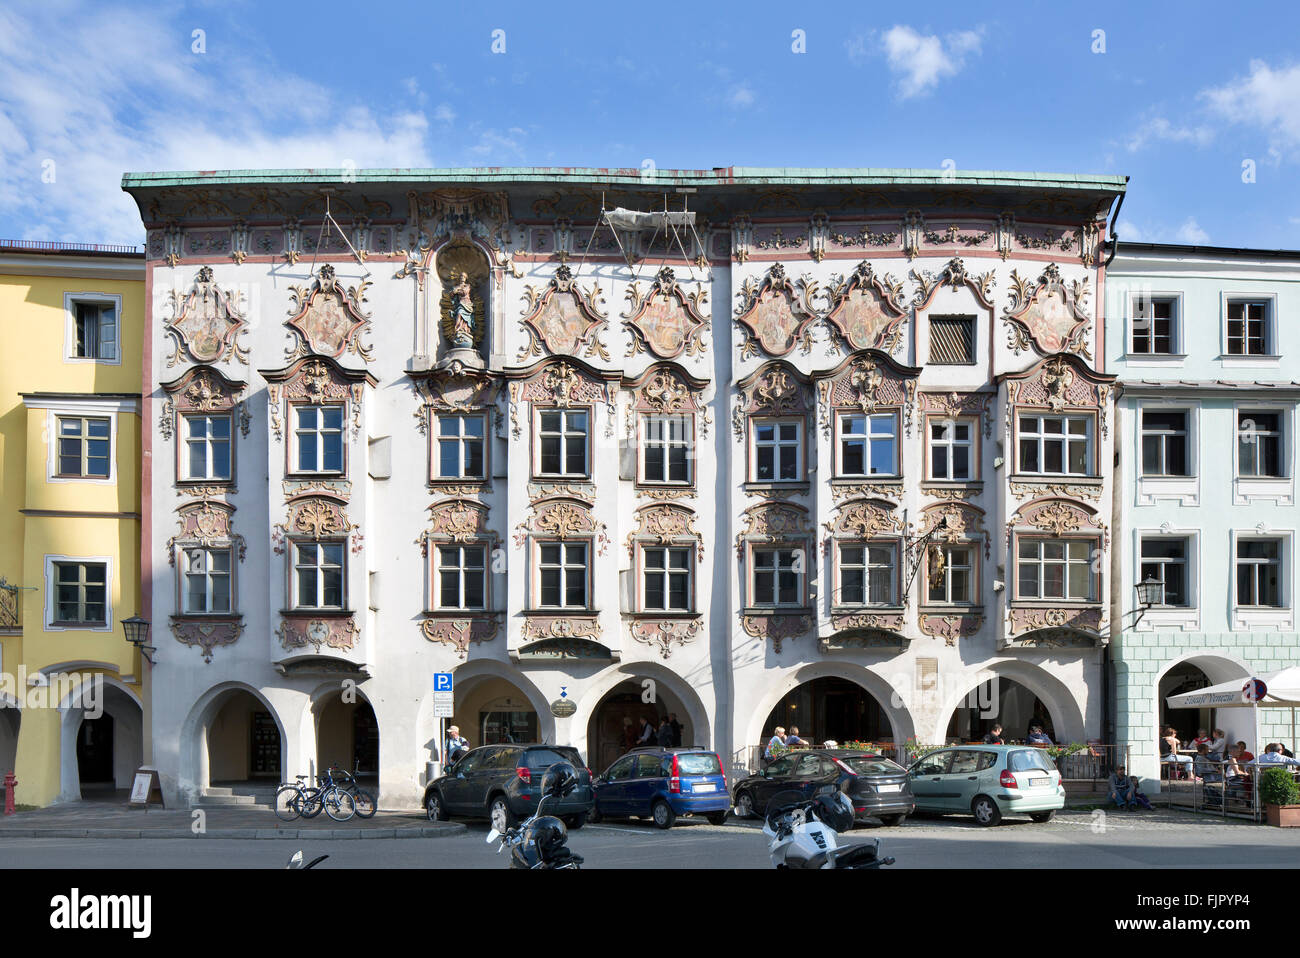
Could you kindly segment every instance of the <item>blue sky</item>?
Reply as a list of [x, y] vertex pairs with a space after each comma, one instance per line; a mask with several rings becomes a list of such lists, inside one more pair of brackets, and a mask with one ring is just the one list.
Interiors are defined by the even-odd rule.
[[[1132, 175], [1119, 232], [1128, 239], [1300, 249], [1300, 5], [1259, 3], [1233, 10], [1211, 3], [1057, 5], [1034, 3], [707, 4], [315, 3], [305, 7], [231, 0], [160, 6], [20, 0], [0, 8], [0, 238], [139, 243], [143, 237], [133, 203], [119, 189], [122, 171], [240, 168], [471, 166], [842, 166], [1001, 169]], [[495, 30], [504, 31], [504, 52], [493, 53]], [[1247, 162], [1255, 182], [1242, 182]]]

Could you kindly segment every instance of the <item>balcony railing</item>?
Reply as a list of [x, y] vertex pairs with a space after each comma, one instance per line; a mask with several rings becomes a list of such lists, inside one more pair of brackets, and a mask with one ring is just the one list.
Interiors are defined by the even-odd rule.
[[45, 252], [80, 252], [141, 255], [142, 246], [26, 240], [0, 239], [0, 252], [8, 251]]

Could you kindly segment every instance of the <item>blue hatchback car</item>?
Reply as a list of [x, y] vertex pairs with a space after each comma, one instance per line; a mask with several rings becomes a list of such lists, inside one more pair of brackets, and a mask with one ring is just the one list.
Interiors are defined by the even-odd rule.
[[669, 829], [680, 815], [702, 815], [715, 825], [723, 824], [730, 809], [731, 801], [721, 760], [716, 753], [696, 747], [648, 747], [635, 750], [615, 761], [604, 774], [593, 779], [594, 807], [588, 819], [594, 823], [602, 818], [650, 817], [659, 828]]

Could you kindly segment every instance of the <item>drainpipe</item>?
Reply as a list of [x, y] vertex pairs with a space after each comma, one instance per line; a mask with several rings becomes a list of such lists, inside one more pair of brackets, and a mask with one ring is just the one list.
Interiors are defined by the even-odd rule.
[[[1107, 233], [1110, 247], [1111, 248], [1103, 267], [1108, 268], [1115, 257], [1117, 253], [1118, 243], [1115, 227], [1126, 193], [1121, 193], [1114, 209], [1107, 227]], [[1129, 177], [1125, 176], [1125, 181], [1127, 185]]]
[[1113, 533], [1110, 561], [1110, 638], [1103, 650], [1102, 661], [1102, 738], [1104, 744], [1120, 745], [1116, 739], [1118, 705], [1113, 689], [1114, 675], [1112, 664], [1112, 645], [1123, 638], [1123, 551], [1126, 540], [1123, 526], [1122, 452], [1123, 446], [1122, 419], [1120, 414], [1123, 386], [1117, 382], [1114, 395], [1113, 433], [1114, 438], [1111, 481], [1111, 526]]

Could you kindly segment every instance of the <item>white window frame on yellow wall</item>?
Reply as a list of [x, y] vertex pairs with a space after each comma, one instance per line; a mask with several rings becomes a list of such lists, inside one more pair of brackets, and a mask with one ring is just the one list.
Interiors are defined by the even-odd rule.
[[[114, 486], [118, 481], [118, 417], [123, 414], [140, 414], [140, 400], [135, 398], [113, 399], [98, 396], [81, 399], [73, 397], [46, 397], [35, 394], [23, 394], [25, 408], [45, 410], [46, 481], [50, 483], [66, 483]], [[109, 422], [109, 473], [107, 477], [91, 477], [59, 476], [58, 471], [59, 417], [78, 418], [107, 418]]]
[[[77, 556], [57, 554], [44, 554], [44, 586], [45, 598], [42, 630], [46, 632], [64, 632], [68, 631], [110, 633], [114, 630], [114, 607], [115, 563], [112, 556]], [[78, 564], [101, 563], [105, 565], [105, 625], [98, 627], [80, 624], [60, 625], [53, 624], [57, 594], [55, 568], [56, 563], [74, 563]]]
[[[122, 365], [122, 295], [91, 291], [77, 292], [64, 292], [65, 329], [64, 362], [74, 364], [86, 363], [118, 366]], [[114, 336], [114, 359], [109, 359], [88, 356], [82, 357], [75, 354], [77, 338], [76, 323], [76, 304], [85, 304], [99, 306], [113, 306], [116, 318]]]

